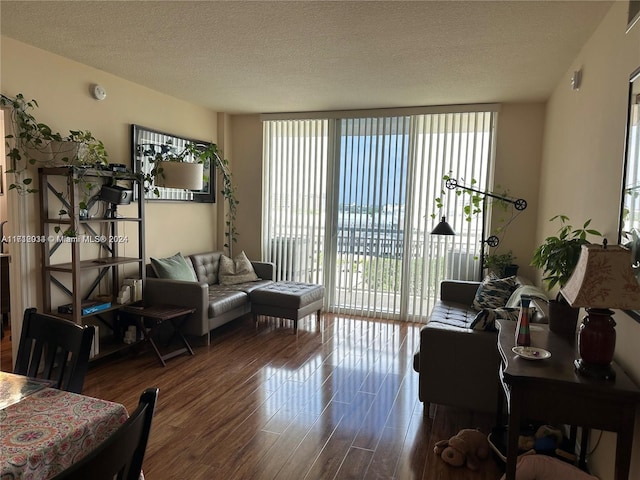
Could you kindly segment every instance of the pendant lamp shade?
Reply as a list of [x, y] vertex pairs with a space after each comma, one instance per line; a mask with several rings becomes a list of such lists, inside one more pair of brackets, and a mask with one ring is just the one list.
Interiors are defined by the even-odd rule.
[[446, 217], [442, 215], [441, 220], [431, 232], [432, 235], [441, 235], [454, 236], [455, 232], [450, 225], [446, 221]]

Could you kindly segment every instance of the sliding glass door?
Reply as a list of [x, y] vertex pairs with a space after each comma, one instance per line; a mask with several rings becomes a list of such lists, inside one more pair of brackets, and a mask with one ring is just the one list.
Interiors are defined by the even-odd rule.
[[[365, 316], [419, 320], [426, 318], [435, 300], [439, 283], [444, 278], [478, 278], [481, 224], [479, 216], [464, 221], [462, 200], [452, 193], [442, 196], [443, 176], [450, 173], [485, 188], [492, 156], [494, 112], [456, 112], [450, 113], [310, 120], [270, 120], [264, 122], [264, 163], [263, 258], [277, 263], [277, 279], [323, 283], [326, 288], [327, 309], [339, 313], [353, 313]], [[459, 235], [455, 237], [436, 237], [429, 234], [441, 214], [446, 214]], [[436, 212], [437, 197], [443, 198], [445, 212]]]

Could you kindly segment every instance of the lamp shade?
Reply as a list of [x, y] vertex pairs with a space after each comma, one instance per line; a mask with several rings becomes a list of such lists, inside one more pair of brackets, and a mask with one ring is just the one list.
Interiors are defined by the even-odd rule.
[[432, 235], [447, 235], [451, 236], [455, 235], [455, 231], [452, 228], [446, 221], [446, 217], [442, 216], [441, 220], [431, 232]]
[[177, 162], [172, 162], [158, 162], [158, 169], [160, 173], [155, 180], [156, 185], [162, 187], [193, 190], [201, 190], [203, 187], [203, 163]]
[[574, 272], [561, 292], [564, 297], [572, 307], [626, 309], [640, 309], [640, 285], [633, 272], [631, 255], [629, 250], [620, 246], [582, 245], [581, 254]]

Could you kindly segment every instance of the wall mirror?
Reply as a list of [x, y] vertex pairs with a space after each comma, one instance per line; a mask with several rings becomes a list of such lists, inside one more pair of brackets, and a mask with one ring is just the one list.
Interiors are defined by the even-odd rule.
[[628, 8], [628, 17], [627, 34], [634, 26], [634, 25], [640, 21], [640, 0], [630, 0]]
[[[640, 282], [640, 67], [631, 76], [629, 94], [628, 114], [626, 134], [625, 165], [620, 222], [619, 243], [630, 249], [632, 256], [632, 264], [636, 277]], [[640, 322], [640, 310], [626, 312]]]
[[[174, 135], [133, 124], [131, 128], [132, 138], [132, 163], [134, 172], [150, 173], [153, 168], [153, 160], [156, 154], [169, 151], [180, 152], [187, 143], [208, 146], [209, 142]], [[159, 195], [154, 194], [153, 189], [157, 186], [152, 186], [149, 192], [144, 193], [145, 200], [180, 201], [190, 201], [206, 203], [215, 203], [215, 166], [211, 161], [204, 164], [203, 188], [199, 190], [187, 190], [172, 188], [158, 187]]]

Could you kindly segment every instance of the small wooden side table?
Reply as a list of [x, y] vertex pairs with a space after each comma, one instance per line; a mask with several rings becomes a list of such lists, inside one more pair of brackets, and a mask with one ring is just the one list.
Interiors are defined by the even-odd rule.
[[[181, 328], [183, 324], [192, 313], [195, 312], [195, 308], [170, 305], [155, 305], [149, 306], [133, 304], [122, 307], [121, 311], [132, 316], [136, 319], [137, 326], [143, 334], [144, 340], [151, 345], [162, 366], [166, 366], [166, 361], [184, 353], [194, 354], [193, 350], [182, 333]], [[169, 341], [169, 344], [175, 335], [180, 339], [184, 347], [172, 351], [164, 354], [161, 354], [153, 338], [155, 331], [160, 325], [168, 320], [173, 327], [174, 332]]]
[[613, 362], [612, 366], [616, 373], [616, 381], [594, 380], [580, 376], [574, 371], [575, 346], [548, 330], [548, 326], [537, 324], [531, 330], [531, 345], [551, 352], [551, 357], [543, 360], [529, 360], [518, 357], [512, 350], [515, 342], [515, 322], [500, 320], [496, 322], [498, 327], [498, 347], [502, 360], [500, 376], [509, 411], [506, 480], [515, 480], [518, 437], [522, 420], [526, 419], [543, 421], [555, 424], [565, 424], [616, 432], [617, 436], [614, 479], [619, 480], [628, 480], [631, 460], [636, 407], [640, 400], [640, 390], [619, 366]]

